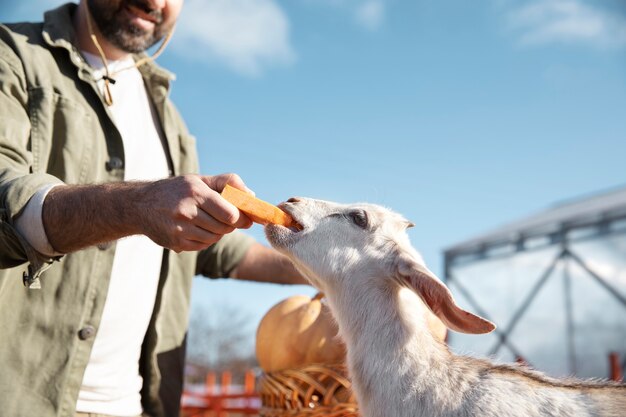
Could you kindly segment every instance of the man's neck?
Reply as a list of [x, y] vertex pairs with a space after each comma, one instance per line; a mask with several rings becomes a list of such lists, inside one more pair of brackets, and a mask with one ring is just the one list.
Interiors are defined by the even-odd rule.
[[[99, 51], [91, 38], [91, 34], [89, 29], [88, 18], [87, 1], [82, 0], [73, 18], [73, 23], [76, 35], [76, 41], [79, 49], [99, 56]], [[92, 19], [92, 25], [93, 33], [97, 38], [97, 40], [107, 59], [114, 60], [121, 60], [128, 57], [130, 53], [121, 50], [111, 43], [102, 35], [97, 26]]]

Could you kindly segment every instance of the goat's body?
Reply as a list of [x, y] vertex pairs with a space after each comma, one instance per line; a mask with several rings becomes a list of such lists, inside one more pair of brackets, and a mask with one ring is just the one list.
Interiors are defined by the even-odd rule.
[[368, 205], [349, 206], [309, 199], [292, 199], [283, 206], [303, 228], [300, 232], [277, 226], [268, 226], [266, 232], [269, 242], [291, 258], [298, 269], [319, 289], [325, 293], [348, 350], [348, 365], [362, 417], [626, 417], [626, 384], [569, 382], [553, 379], [519, 366], [495, 365], [487, 361], [453, 355], [444, 344], [432, 335], [425, 322], [428, 308], [449, 328], [468, 333], [485, 333], [495, 329], [493, 324], [458, 307], [447, 289], [425, 266], [419, 255], [410, 245], [405, 229], [409, 223], [397, 214], [378, 206]]
[[334, 300], [332, 293], [327, 296], [338, 322], [341, 335], [347, 343], [349, 368], [362, 414], [366, 417], [533, 417], [538, 416], [581, 417], [626, 417], [626, 386], [608, 383], [586, 383], [557, 380], [516, 365], [494, 365], [489, 361], [453, 355], [444, 344], [434, 339], [418, 311], [424, 308], [416, 294], [400, 294], [400, 288], [349, 288], [350, 294]]

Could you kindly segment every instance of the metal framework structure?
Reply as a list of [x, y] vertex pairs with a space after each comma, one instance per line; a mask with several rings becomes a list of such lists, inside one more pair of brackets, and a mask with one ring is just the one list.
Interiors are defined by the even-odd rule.
[[[517, 329], [520, 322], [533, 308], [533, 304], [550, 283], [561, 277], [559, 290], [563, 303], [546, 308], [536, 315], [544, 314], [547, 324], [556, 314], [565, 319], [557, 324], [564, 335], [556, 343], [564, 343], [562, 351], [566, 356], [566, 368], [558, 371], [564, 374], [578, 374], [577, 364], [584, 353], [577, 353], [577, 347], [584, 343], [602, 343], [602, 340], [589, 340], [584, 333], [585, 329], [575, 324], [575, 315], [585, 301], [578, 294], [578, 302], [574, 299], [572, 285], [578, 285], [578, 280], [589, 279], [602, 289], [605, 297], [619, 305], [610, 311], [620, 314], [624, 327], [617, 326], [619, 334], [613, 338], [611, 349], [619, 356], [622, 372], [626, 367], [626, 264], [600, 271], [593, 267], [595, 253], [585, 253], [585, 242], [619, 241], [619, 245], [610, 247], [617, 250], [616, 262], [626, 261], [626, 188], [559, 205], [527, 218], [510, 224], [483, 235], [453, 246], [444, 251], [444, 276], [447, 284], [455, 294], [459, 296], [470, 309], [499, 325], [489, 346], [482, 346], [476, 353], [480, 355], [499, 356], [504, 347], [518, 360], [526, 360], [533, 364], [526, 351], [517, 345], [519, 341], [526, 342], [530, 337], [551, 339], [549, 327], [534, 326], [532, 336], [528, 330], [523, 334]], [[547, 262], [542, 263], [542, 272], [534, 276], [524, 276], [525, 290], [511, 296], [518, 301], [512, 305], [499, 305], [497, 300], [487, 298], [479, 292], [502, 283], [514, 271], [515, 259], [521, 256], [532, 257], [534, 253], [541, 254]], [[493, 279], [485, 278], [477, 289], [475, 280], [463, 277], [464, 271], [480, 269], [484, 265], [495, 260], [500, 270]], [[601, 312], [593, 322], [593, 326], [615, 329], [615, 316], [611, 325], [603, 325]], [[452, 334], [449, 341], [452, 347], [463, 347], [462, 338]], [[546, 343], [543, 354], [549, 355], [550, 343]], [[572, 268], [577, 268], [578, 274], [572, 274]], [[551, 291], [557, 288], [553, 282]], [[592, 376], [605, 377], [597, 374]]]

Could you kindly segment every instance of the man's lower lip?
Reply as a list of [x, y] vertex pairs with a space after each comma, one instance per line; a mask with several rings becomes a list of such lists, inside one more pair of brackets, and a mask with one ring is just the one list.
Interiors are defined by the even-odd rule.
[[152, 29], [154, 28], [156, 24], [152, 21], [144, 18], [134, 12], [132, 8], [127, 6], [123, 9], [128, 15], [131, 21], [144, 29]]

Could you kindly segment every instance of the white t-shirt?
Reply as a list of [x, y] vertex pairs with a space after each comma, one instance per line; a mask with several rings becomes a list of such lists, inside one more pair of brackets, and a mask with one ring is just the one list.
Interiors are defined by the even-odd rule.
[[[140, 391], [142, 386], [142, 378], [139, 373], [139, 359], [143, 340], [153, 311], [164, 249], [144, 236], [130, 236], [117, 242], [110, 284], [102, 318], [84, 377], [77, 404], [77, 411], [123, 416], [142, 414]], [[168, 167], [157, 116], [148, 96], [141, 74], [135, 67], [114, 75], [116, 83], [110, 85], [114, 104], [109, 107], [116, 125], [122, 135], [125, 157], [125, 171], [124, 180], [153, 180], [168, 177]], [[99, 57], [84, 52], [85, 58], [96, 71], [96, 80], [103, 74], [103, 64]], [[133, 59], [129, 59], [108, 63], [110, 72], [133, 65]], [[99, 85], [102, 91], [105, 82], [100, 81]]]
[[[77, 403], [77, 412], [97, 413], [115, 416], [136, 416], [142, 413], [140, 392], [143, 382], [139, 372], [139, 361], [142, 343], [153, 311], [164, 249], [144, 236], [131, 236], [117, 241], [108, 293], [100, 325], [97, 331], [92, 351], [84, 376]], [[168, 168], [158, 117], [148, 96], [142, 77], [136, 67], [113, 75], [116, 84], [110, 84], [114, 104], [109, 109], [122, 138], [125, 158], [125, 171], [124, 180], [153, 180], [168, 177]], [[43, 187], [30, 201], [16, 224], [19, 230], [36, 249], [49, 254], [51, 249], [44, 230], [41, 215], [41, 207], [50, 187]], [[95, 76], [99, 80], [103, 72], [103, 64], [98, 56], [83, 52], [88, 63], [96, 69]], [[109, 62], [110, 72], [133, 65], [132, 57], [124, 60]], [[104, 81], [99, 81], [99, 88], [104, 91]]]

